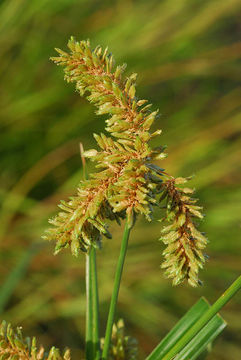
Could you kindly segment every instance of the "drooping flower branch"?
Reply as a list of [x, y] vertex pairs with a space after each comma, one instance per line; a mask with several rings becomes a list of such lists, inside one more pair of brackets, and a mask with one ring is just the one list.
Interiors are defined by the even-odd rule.
[[69, 350], [66, 350], [63, 356], [62, 356], [57, 348], [53, 347], [47, 354], [42, 346], [38, 348], [36, 344], [36, 339], [24, 338], [22, 332], [20, 328], [14, 330], [11, 325], [3, 321], [0, 325], [0, 358], [6, 360], [67, 360], [71, 359]]
[[166, 269], [165, 273], [168, 277], [173, 279], [173, 284], [176, 285], [187, 279], [190, 285], [195, 286], [200, 283], [198, 276], [199, 268], [202, 268], [205, 261], [205, 258], [202, 252], [208, 242], [204, 235], [197, 230], [194, 221], [195, 218], [203, 219], [203, 216], [200, 211], [202, 207], [195, 205], [197, 200], [190, 197], [194, 190], [186, 187], [179, 187], [187, 182], [187, 178], [172, 178], [165, 181], [162, 186], [163, 188], [162, 200], [166, 199], [166, 208], [167, 212], [166, 219], [172, 224], [164, 227], [161, 232], [162, 234], [161, 239], [167, 246], [163, 253], [165, 260], [161, 267]]
[[[154, 205], [159, 205], [161, 199], [167, 198], [169, 202], [176, 205], [168, 206], [168, 218], [173, 220], [173, 229], [180, 223], [179, 217], [183, 218], [183, 222], [175, 232], [176, 239], [172, 241], [165, 235], [164, 242], [169, 244], [166, 251], [164, 265], [167, 269], [166, 274], [173, 279], [173, 283], [177, 284], [186, 279], [194, 286], [198, 283], [198, 268], [202, 266], [204, 259], [200, 252], [201, 246], [200, 234], [196, 229], [192, 220], [195, 215], [195, 205], [191, 205], [193, 200], [185, 200], [181, 190], [174, 186], [176, 179], [170, 180], [164, 170], [153, 164], [154, 160], [161, 159], [166, 156], [163, 147], [152, 149], [149, 143], [153, 137], [160, 135], [161, 129], [151, 133], [150, 129], [157, 116], [157, 111], [151, 112], [147, 100], [138, 100], [136, 96], [136, 73], [124, 78], [125, 65], [115, 67], [112, 55], [109, 54], [107, 49], [103, 50], [99, 46], [92, 51], [88, 41], [76, 42], [72, 37], [68, 44], [70, 54], [58, 49], [59, 56], [51, 59], [57, 64], [64, 66], [65, 80], [76, 83], [76, 88], [81, 96], [86, 95], [87, 99], [97, 107], [96, 113], [100, 115], [107, 114], [106, 129], [110, 136], [93, 134], [100, 150], [93, 149], [85, 152], [85, 156], [95, 162], [98, 171], [90, 176], [89, 180], [81, 181], [76, 195], [66, 202], [62, 202], [59, 206], [63, 211], [50, 221], [53, 226], [46, 233], [45, 238], [49, 240], [57, 240], [56, 253], [64, 247], [70, 246], [73, 254], [77, 256], [81, 251], [86, 252], [90, 245], [100, 246], [102, 235], [111, 237], [106, 224], [106, 219], [119, 221], [126, 216], [130, 228], [133, 224], [137, 214], [144, 214], [147, 219], [151, 220]], [[166, 194], [158, 200], [158, 193]], [[174, 211], [175, 217], [171, 215]]]

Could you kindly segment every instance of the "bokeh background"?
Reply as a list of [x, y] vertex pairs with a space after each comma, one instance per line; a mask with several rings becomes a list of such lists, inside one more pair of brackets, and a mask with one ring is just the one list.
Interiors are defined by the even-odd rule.
[[[241, 125], [240, 108], [241, 0], [147, 0], [96, 1], [78, 0], [2, 0], [0, 4], [0, 86], [1, 210], [0, 214], [1, 230], [0, 280], [1, 284], [0, 317], [23, 327], [26, 334], [36, 335], [45, 346], [71, 347], [74, 358], [80, 358], [79, 348], [84, 346], [85, 312], [84, 257], [74, 259], [67, 250], [56, 257], [52, 255], [54, 244], [39, 245], [41, 235], [47, 226], [47, 219], [56, 212], [56, 203], [73, 193], [82, 173], [78, 143], [83, 142], [85, 149], [94, 147], [92, 133], [104, 130], [104, 119], [95, 116], [94, 109], [74, 91], [74, 86], [64, 83], [62, 70], [49, 61], [49, 57], [55, 55], [54, 47], [65, 49], [67, 41], [72, 34], [78, 39], [90, 39], [93, 47], [99, 44], [109, 47], [118, 63], [127, 62], [129, 72], [139, 73], [137, 96], [151, 100], [154, 108], [160, 108], [161, 116], [156, 127], [164, 129], [159, 142], [168, 145], [169, 157], [160, 164], [175, 176], [196, 174], [191, 184], [196, 188], [198, 197], [205, 208], [206, 217], [200, 228], [208, 234], [210, 242], [207, 251], [210, 258], [201, 276], [205, 284], [196, 290], [185, 285], [174, 288], [159, 269], [162, 247], [158, 240], [161, 225], [157, 221], [149, 224], [141, 219], [132, 234], [119, 300], [118, 316], [125, 319], [128, 332], [138, 339], [140, 347], [140, 359], [144, 358], [184, 313], [203, 295], [212, 303], [238, 275], [241, 269], [240, 217], [241, 213], [240, 161], [241, 153], [240, 139]], [[241, 299], [239, 294], [221, 312], [229, 325], [215, 343], [208, 360], [241, 360]], [[114, 234], [113, 240], [105, 240], [103, 250], [98, 253], [102, 331], [104, 335], [105, 322], [113, 281], [113, 274], [120, 244], [121, 228], [111, 227]]]

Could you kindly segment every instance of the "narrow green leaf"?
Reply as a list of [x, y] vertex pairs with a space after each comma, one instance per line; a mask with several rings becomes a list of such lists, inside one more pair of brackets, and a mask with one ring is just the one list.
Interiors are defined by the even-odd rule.
[[153, 351], [147, 358], [146, 360], [160, 360], [163, 356], [167, 354], [171, 348], [175, 345], [185, 332], [192, 327], [192, 326], [199, 318], [203, 314], [208, 310], [209, 306], [208, 302], [202, 297], [181, 319], [173, 328], [161, 342]]
[[226, 326], [227, 325], [225, 321], [223, 320], [221, 316], [217, 315], [216, 316], [212, 318], [204, 328], [189, 342], [185, 347], [174, 359], [175, 360], [193, 360], [197, 359], [200, 354], [207, 348], [208, 344], [212, 342], [223, 330]]
[[173, 360], [174, 356], [176, 356], [184, 347], [188, 345], [188, 344], [201, 330], [222, 308], [241, 288], [241, 274], [230, 286], [217, 300], [213, 305], [209, 307], [207, 311], [202, 314], [193, 325], [190, 329], [188, 329], [178, 341], [162, 359], [163, 360]]

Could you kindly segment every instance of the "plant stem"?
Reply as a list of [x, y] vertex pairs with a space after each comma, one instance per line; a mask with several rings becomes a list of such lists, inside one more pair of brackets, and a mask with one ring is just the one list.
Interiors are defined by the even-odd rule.
[[233, 283], [219, 298], [201, 317], [183, 336], [169, 352], [161, 360], [171, 360], [174, 356], [178, 354], [179, 351], [183, 349], [186, 344], [207, 324], [218, 311], [230, 300], [241, 287], [241, 275]]
[[127, 220], [126, 222], [122, 240], [119, 258], [118, 261], [115, 276], [114, 285], [110, 306], [107, 323], [105, 337], [104, 345], [103, 349], [102, 358], [103, 360], [107, 360], [110, 344], [112, 332], [112, 330], [116, 308], [121, 279], [124, 263], [126, 253], [128, 245], [128, 241], [130, 232], [130, 228], [128, 227]]
[[99, 308], [98, 289], [98, 285], [96, 263], [96, 250], [92, 245], [87, 255], [86, 253], [86, 360], [96, 360], [100, 359], [100, 354], [99, 331]]
[[[86, 254], [86, 360], [99, 360], [101, 355], [100, 351], [99, 330], [99, 308], [98, 287], [98, 283], [96, 263], [96, 249], [92, 246], [91, 246], [88, 254]], [[83, 145], [84, 144], [80, 143], [80, 153], [82, 162], [83, 170], [83, 177], [85, 180], [88, 179], [88, 174], [86, 168], [86, 164], [85, 159], [83, 155], [84, 151]]]
[[86, 354], [86, 359], [88, 360], [92, 360], [93, 358], [93, 332], [92, 334], [93, 326], [93, 308], [92, 304], [93, 300], [93, 296], [92, 291], [93, 291], [92, 284], [91, 260], [91, 248], [89, 252], [89, 253], [86, 254], [86, 342], [85, 346]]
[[92, 246], [91, 253], [91, 259], [90, 257], [91, 265], [92, 287], [92, 293], [93, 297], [92, 300], [92, 304], [93, 312], [92, 310], [93, 320], [93, 328], [92, 332], [93, 336], [92, 341], [93, 339], [93, 346], [94, 354], [93, 359], [96, 360], [100, 359], [100, 355], [101, 355], [100, 351], [99, 330], [99, 308], [98, 287], [97, 269], [96, 264], [96, 249]]

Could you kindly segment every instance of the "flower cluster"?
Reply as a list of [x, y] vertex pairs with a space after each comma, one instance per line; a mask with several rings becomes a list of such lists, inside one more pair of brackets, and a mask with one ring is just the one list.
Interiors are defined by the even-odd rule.
[[90, 175], [90, 179], [80, 182], [77, 195], [73, 197], [67, 202], [62, 202], [59, 206], [63, 211], [50, 221], [54, 226], [46, 234], [46, 239], [57, 239], [56, 253], [62, 248], [70, 245], [73, 254], [78, 255], [80, 251], [87, 251], [90, 245], [100, 245], [101, 234], [111, 237], [104, 220], [109, 219], [118, 221], [126, 215], [130, 228], [137, 213], [142, 213], [150, 220], [151, 204], [156, 202], [153, 195], [154, 184], [149, 175], [152, 171], [147, 165], [150, 160], [164, 156], [161, 148], [153, 151], [148, 144], [149, 140], [158, 135], [161, 131], [149, 132], [151, 126], [158, 112], [150, 112], [146, 99], [137, 101], [135, 94], [135, 87], [136, 73], [123, 80], [123, 72], [126, 66], [117, 66], [113, 71], [113, 59], [106, 48], [103, 52], [99, 46], [92, 52], [88, 41], [75, 42], [72, 38], [68, 44], [71, 54], [58, 50], [60, 56], [52, 58], [56, 63], [65, 67], [65, 79], [69, 82], [76, 82], [76, 88], [82, 96], [88, 92], [87, 99], [96, 106], [98, 115], [108, 114], [106, 130], [112, 135], [109, 137], [103, 134], [99, 135], [94, 135], [100, 149], [99, 151], [93, 149], [86, 152], [85, 156], [96, 162], [96, 166], [100, 171]]
[[167, 246], [163, 253], [165, 260], [161, 267], [166, 269], [165, 273], [168, 277], [173, 279], [173, 284], [176, 285], [187, 279], [189, 284], [196, 287], [200, 282], [198, 275], [199, 268], [202, 268], [205, 261], [205, 258], [202, 252], [207, 243], [206, 237], [201, 233], [197, 229], [194, 222], [195, 218], [203, 219], [203, 216], [200, 211], [202, 208], [196, 205], [197, 200], [190, 197], [194, 190], [186, 187], [179, 187], [186, 183], [188, 179], [184, 178], [170, 178], [162, 185], [163, 189], [162, 200], [166, 199], [166, 204], [167, 214], [166, 218], [171, 224], [163, 228], [161, 232], [162, 234], [160, 240], [164, 242]]
[[15, 332], [11, 325], [3, 321], [0, 325], [0, 358], [6, 360], [54, 360], [70, 360], [70, 354], [69, 350], [66, 350], [63, 356], [62, 356], [57, 348], [52, 347], [48, 354], [46, 353], [43, 347], [37, 348], [36, 344], [36, 340], [34, 337], [32, 340], [29, 338], [24, 339], [20, 328], [17, 328]]
[[[136, 360], [137, 358], [138, 352], [138, 348], [137, 346], [138, 344], [136, 339], [125, 334], [125, 325], [123, 320], [119, 319], [117, 323], [113, 325], [111, 343], [109, 353], [108, 360]], [[103, 345], [104, 339], [101, 339], [101, 344], [103, 348]]]
[[[126, 65], [114, 66], [114, 59], [107, 49], [103, 50], [100, 46], [91, 51], [89, 41], [76, 42], [72, 37], [68, 44], [71, 53], [56, 49], [60, 56], [51, 58], [56, 63], [64, 67], [65, 79], [76, 84], [76, 88], [81, 96], [85, 95], [89, 101], [95, 105], [97, 115], [106, 115], [106, 130], [109, 135], [101, 134], [94, 134], [99, 150], [93, 149], [85, 152], [84, 156], [95, 162], [98, 171], [90, 175], [90, 179], [81, 181], [78, 187], [77, 194], [59, 205], [62, 211], [54, 218], [49, 221], [54, 226], [48, 230], [44, 237], [49, 240], [57, 240], [55, 253], [59, 252], [62, 248], [70, 246], [73, 254], [77, 256], [81, 252], [87, 252], [90, 246], [100, 246], [102, 236], [111, 237], [106, 224], [106, 219], [115, 220], [119, 223], [122, 218], [127, 217], [129, 227], [133, 226], [137, 214], [144, 214], [148, 221], [152, 219], [153, 206], [159, 206], [158, 194], [165, 190], [166, 197], [174, 203], [179, 198], [174, 223], [182, 213], [186, 220], [178, 231], [180, 235], [178, 242], [184, 244], [181, 248], [186, 250], [182, 253], [178, 246], [175, 250], [167, 250], [165, 264], [168, 276], [174, 278], [175, 285], [184, 279], [188, 279], [191, 285], [195, 285], [198, 280], [193, 280], [198, 268], [203, 261], [200, 252], [200, 243], [190, 241], [191, 237], [184, 241], [191, 232], [191, 215], [195, 206], [184, 200], [180, 190], [173, 191], [169, 179], [163, 169], [154, 164], [153, 161], [165, 158], [164, 147], [152, 149], [149, 140], [161, 134], [161, 129], [153, 132], [150, 129], [157, 116], [158, 111], [151, 111], [147, 100], [141, 100], [136, 98], [136, 73], [125, 78], [124, 73]], [[190, 255], [185, 244], [189, 244], [190, 250], [195, 255], [195, 259]], [[197, 252], [193, 251], [197, 244]], [[172, 261], [176, 264], [171, 266]]]

